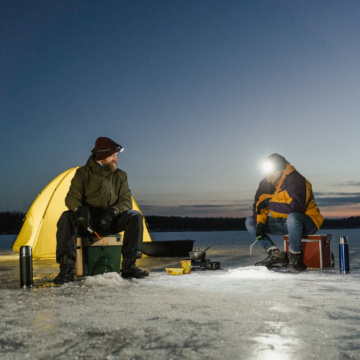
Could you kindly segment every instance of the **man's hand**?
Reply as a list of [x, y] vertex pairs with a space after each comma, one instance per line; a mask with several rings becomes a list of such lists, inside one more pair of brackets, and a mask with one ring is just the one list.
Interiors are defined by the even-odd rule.
[[257, 207], [257, 214], [261, 214], [261, 210], [265, 208], [268, 208], [269, 207], [269, 203], [270, 199], [268, 198], [266, 198], [266, 199], [260, 202]]
[[100, 227], [102, 234], [109, 234], [112, 222], [114, 219], [117, 213], [115, 209], [111, 208], [109, 208], [102, 213], [100, 220]]
[[91, 225], [91, 217], [90, 212], [88, 207], [84, 206], [79, 206], [75, 211], [76, 218], [76, 222], [79, 230], [81, 234], [86, 234], [88, 230], [87, 230]]
[[256, 227], [256, 239], [259, 240], [263, 239], [266, 235], [265, 230], [265, 225], [262, 223], [258, 223]]

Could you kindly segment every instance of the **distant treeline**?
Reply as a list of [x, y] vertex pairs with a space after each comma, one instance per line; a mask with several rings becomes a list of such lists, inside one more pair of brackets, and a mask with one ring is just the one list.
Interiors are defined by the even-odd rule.
[[[192, 231], [233, 231], [246, 230], [245, 225], [246, 218], [212, 218], [190, 217], [166, 216], [147, 216], [146, 220], [151, 231], [156, 232], [169, 232]], [[22, 226], [25, 213], [17, 211], [8, 211], [6, 212], [0, 212], [0, 234], [18, 234]], [[354, 217], [335, 219], [325, 219], [322, 229], [360, 228], [360, 216]]]
[[349, 229], [360, 228], [360, 216], [356, 216], [356, 217], [343, 218], [337, 219], [324, 219], [324, 222], [322, 228], [327, 229], [341, 229], [345, 228]]
[[24, 217], [25, 217], [25, 213], [18, 211], [7, 211], [5, 212], [0, 212], [0, 234], [18, 234], [22, 226]]
[[[162, 216], [147, 216], [146, 219], [150, 229], [155, 232], [176, 231], [221, 231], [242, 230], [246, 230], [245, 223], [246, 218], [211, 218], [189, 217], [180, 217], [172, 216], [168, 217]], [[360, 216], [354, 217], [336, 219], [325, 219], [322, 228], [325, 229], [360, 228]]]
[[242, 230], [246, 230], [245, 226], [245, 222], [246, 218], [211, 218], [189, 217], [182, 217], [172, 216], [168, 217], [162, 216], [147, 216], [146, 219], [147, 222], [151, 231], [216, 231]]

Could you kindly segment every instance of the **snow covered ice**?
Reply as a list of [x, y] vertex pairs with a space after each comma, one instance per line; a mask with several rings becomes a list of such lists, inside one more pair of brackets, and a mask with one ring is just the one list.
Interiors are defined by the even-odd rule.
[[[172, 276], [166, 274], [165, 267], [179, 267], [181, 258], [142, 258], [138, 265], [151, 271], [149, 278], [142, 280], [124, 280], [116, 273], [99, 275], [59, 287], [50, 286], [53, 278], [59, 270], [55, 261], [45, 260], [34, 261], [34, 290], [19, 289], [18, 257], [9, 256], [9, 251], [3, 251], [0, 257], [0, 359], [7, 359], [251, 359], [360, 359], [360, 230], [333, 230], [321, 232], [333, 234], [332, 249], [335, 255], [336, 265], [334, 269], [323, 271], [310, 271], [298, 274], [286, 274], [270, 272], [265, 267], [253, 267], [253, 263], [266, 256], [259, 244], [253, 247], [253, 256], [249, 257], [249, 248], [252, 240], [246, 232], [164, 233], [154, 234], [156, 239], [195, 239], [195, 246], [201, 247], [212, 246], [207, 252], [207, 258], [221, 262], [222, 270], [194, 272], [188, 275]], [[338, 268], [338, 236], [349, 236], [351, 275], [341, 275]], [[276, 241], [282, 249], [282, 242], [279, 237]]]

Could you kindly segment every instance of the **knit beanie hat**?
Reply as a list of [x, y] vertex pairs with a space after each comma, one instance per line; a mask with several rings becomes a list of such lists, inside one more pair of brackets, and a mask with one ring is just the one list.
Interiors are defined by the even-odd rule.
[[276, 171], [282, 170], [281, 171], [285, 170], [287, 161], [286, 161], [285, 157], [282, 156], [276, 153], [275, 153], [271, 155], [265, 160], [271, 162], [273, 166], [273, 170]]
[[106, 137], [100, 137], [96, 140], [95, 144], [95, 148], [91, 152], [95, 154], [95, 159], [98, 161], [103, 160], [112, 155], [119, 152], [122, 148], [121, 146], [116, 143], [112, 140]]

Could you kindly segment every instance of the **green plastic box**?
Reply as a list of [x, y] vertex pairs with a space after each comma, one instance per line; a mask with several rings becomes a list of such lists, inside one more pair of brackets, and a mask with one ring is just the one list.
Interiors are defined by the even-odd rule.
[[77, 276], [91, 276], [111, 272], [120, 273], [121, 256], [123, 240], [120, 234], [103, 237], [103, 241], [107, 244], [106, 245], [96, 237], [87, 237], [77, 238], [77, 256], [75, 268], [75, 272]]

